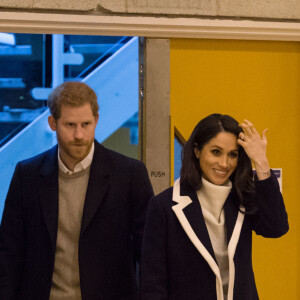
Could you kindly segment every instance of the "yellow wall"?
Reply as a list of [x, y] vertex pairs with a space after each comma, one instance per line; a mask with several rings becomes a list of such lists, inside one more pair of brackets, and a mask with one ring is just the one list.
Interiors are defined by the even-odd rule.
[[[272, 168], [283, 168], [283, 193], [289, 217], [290, 230], [287, 235], [279, 239], [266, 239], [254, 236], [253, 260], [258, 290], [261, 299], [284, 299], [293, 300], [300, 299], [300, 254], [299, 250], [300, 230], [300, 84], [300, 43], [290, 42], [242, 41], [218, 40], [202, 40], [172, 39], [170, 56], [171, 78], [171, 128], [174, 135], [174, 125], [186, 140], [198, 121], [209, 114], [214, 113], [228, 114], [240, 121], [246, 118], [253, 122], [260, 132], [268, 126], [268, 157]], [[173, 159], [171, 164], [173, 169]]]

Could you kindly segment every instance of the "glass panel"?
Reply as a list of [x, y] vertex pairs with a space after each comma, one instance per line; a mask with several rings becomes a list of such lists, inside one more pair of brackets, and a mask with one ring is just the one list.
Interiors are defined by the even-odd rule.
[[15, 166], [18, 161], [31, 157], [52, 147], [56, 142], [55, 134], [50, 130], [47, 122], [48, 114], [46, 100], [53, 88], [65, 81], [75, 80], [84, 82], [91, 86], [97, 94], [100, 108], [100, 115], [99, 124], [96, 130], [96, 139], [107, 147], [137, 159], [138, 157], [138, 38], [132, 37], [112, 36], [51, 35], [41, 34], [24, 34], [0, 33], [0, 166], [1, 170], [0, 179], [0, 219], [1, 219], [4, 201]]

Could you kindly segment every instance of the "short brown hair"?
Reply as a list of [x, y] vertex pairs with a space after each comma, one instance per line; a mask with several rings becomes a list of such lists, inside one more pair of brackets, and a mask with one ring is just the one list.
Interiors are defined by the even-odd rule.
[[76, 81], [68, 81], [56, 87], [48, 97], [47, 104], [50, 110], [51, 114], [56, 120], [60, 118], [61, 114], [61, 106], [64, 105], [68, 106], [77, 107], [84, 105], [86, 103], [90, 103], [93, 115], [97, 116], [99, 108], [97, 101], [97, 96], [93, 89], [92, 89], [86, 84], [82, 82]]

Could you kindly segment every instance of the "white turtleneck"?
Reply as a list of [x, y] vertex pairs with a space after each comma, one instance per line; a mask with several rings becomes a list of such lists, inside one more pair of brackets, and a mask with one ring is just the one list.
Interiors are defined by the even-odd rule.
[[231, 180], [224, 185], [216, 185], [202, 178], [202, 187], [197, 191], [197, 195], [200, 203], [205, 221], [208, 231], [215, 255], [220, 271], [223, 287], [224, 299], [227, 299], [227, 295], [229, 275], [228, 253], [227, 240], [227, 235], [225, 223], [225, 215], [223, 207], [226, 200], [231, 190], [232, 186]]

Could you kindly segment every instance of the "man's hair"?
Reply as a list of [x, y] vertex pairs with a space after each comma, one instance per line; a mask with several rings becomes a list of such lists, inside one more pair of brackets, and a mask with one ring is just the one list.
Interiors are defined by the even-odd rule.
[[[221, 132], [230, 132], [238, 138], [239, 134], [243, 130], [238, 126], [238, 122], [233, 118], [231, 116], [218, 114], [211, 114], [199, 122], [194, 129], [190, 137], [184, 146], [182, 154], [181, 182], [189, 185], [196, 190], [201, 188], [202, 184], [201, 178], [203, 173], [200, 167], [199, 161], [194, 152], [194, 148], [198, 148], [200, 152], [204, 145], [208, 143], [213, 138], [217, 136]], [[244, 149], [240, 145], [239, 150], [238, 163], [236, 169], [230, 177], [240, 202], [246, 209], [248, 213], [254, 213], [256, 209], [254, 203], [245, 196], [253, 194], [254, 190], [253, 175], [251, 162]]]
[[86, 84], [81, 82], [75, 81], [69, 81], [62, 84], [56, 87], [48, 97], [47, 104], [54, 119], [59, 119], [61, 115], [61, 107], [62, 105], [74, 107], [78, 107], [90, 102], [93, 115], [97, 116], [99, 108], [97, 101], [97, 96], [95, 92]]

